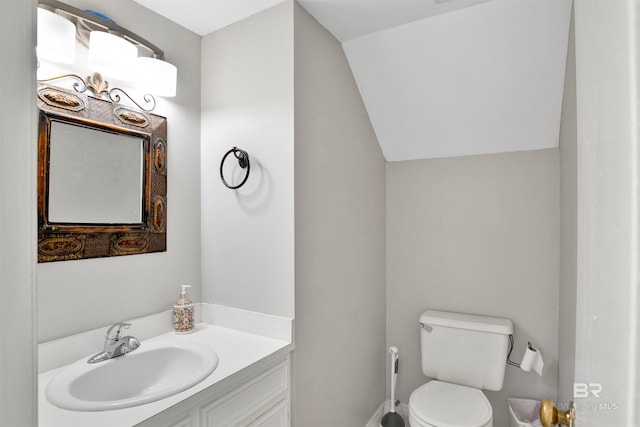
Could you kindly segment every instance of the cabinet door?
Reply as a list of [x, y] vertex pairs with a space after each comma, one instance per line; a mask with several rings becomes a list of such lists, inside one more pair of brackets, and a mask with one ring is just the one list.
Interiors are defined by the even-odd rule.
[[209, 395], [204, 391], [140, 423], [135, 427], [289, 427], [290, 419], [290, 397], [289, 372], [290, 360], [288, 356], [285, 360], [276, 360], [254, 374], [250, 375], [243, 381], [239, 381], [234, 385], [229, 385], [224, 392], [217, 391], [215, 396]]
[[286, 408], [288, 409], [288, 394], [289, 381], [288, 360], [272, 368], [235, 390], [225, 397], [201, 408], [200, 416], [202, 427], [241, 427], [248, 426], [260, 419], [275, 406], [283, 401], [287, 402]]
[[197, 415], [190, 410], [188, 411], [170, 411], [159, 414], [141, 423], [136, 425], [136, 427], [198, 427]]
[[193, 420], [191, 416], [187, 416], [179, 421], [170, 424], [170, 427], [196, 427], [196, 425], [197, 424], [193, 423]]
[[286, 401], [281, 401], [259, 418], [249, 425], [249, 427], [289, 427], [289, 414], [288, 401], [284, 400]]

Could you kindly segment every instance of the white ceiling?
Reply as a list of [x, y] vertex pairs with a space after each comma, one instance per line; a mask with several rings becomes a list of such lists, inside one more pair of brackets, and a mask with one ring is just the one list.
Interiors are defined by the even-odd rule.
[[[490, 0], [297, 0], [300, 4], [339, 40], [343, 41], [372, 32], [481, 3]], [[196, 33], [203, 36], [275, 5], [285, 0], [133, 0], [136, 2]]]
[[[571, 0], [298, 0], [301, 5], [341, 42], [369, 115], [385, 158], [391, 161], [541, 149], [558, 146], [559, 130], [571, 5]], [[273, 6], [284, 0], [134, 0], [202, 36]]]
[[203, 36], [276, 5], [285, 0], [133, 0], [199, 35]]

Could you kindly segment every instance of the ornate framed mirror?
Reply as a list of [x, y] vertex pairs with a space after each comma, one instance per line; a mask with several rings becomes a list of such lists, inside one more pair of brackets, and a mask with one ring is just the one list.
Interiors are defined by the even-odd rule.
[[148, 253], [166, 251], [167, 185], [167, 118], [137, 109], [109, 100], [40, 83], [37, 101], [39, 113], [38, 148], [38, 262], [45, 262]]

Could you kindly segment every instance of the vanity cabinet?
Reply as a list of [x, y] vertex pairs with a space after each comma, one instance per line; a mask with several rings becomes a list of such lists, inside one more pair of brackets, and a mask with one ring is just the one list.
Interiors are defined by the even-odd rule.
[[290, 423], [290, 357], [287, 357], [256, 364], [237, 374], [224, 380], [220, 386], [206, 389], [170, 408], [137, 425], [139, 427], [288, 427]]

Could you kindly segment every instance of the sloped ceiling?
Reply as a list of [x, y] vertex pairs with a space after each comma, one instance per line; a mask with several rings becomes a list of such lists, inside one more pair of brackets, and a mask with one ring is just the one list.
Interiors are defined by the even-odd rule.
[[485, 2], [490, 0], [297, 0], [305, 9], [341, 42], [345, 41], [371, 33], [433, 16], [450, 12]]
[[364, 35], [343, 42], [343, 47], [359, 88], [385, 158], [391, 161], [542, 149], [558, 146], [571, 2], [563, 0], [494, 0], [467, 8]]
[[[298, 0], [301, 5], [341, 42], [368, 112], [385, 158], [394, 161], [542, 149], [558, 146], [561, 109], [571, 6], [571, 0]], [[209, 33], [281, 2], [283, 0], [134, 0], [203, 36]]]

